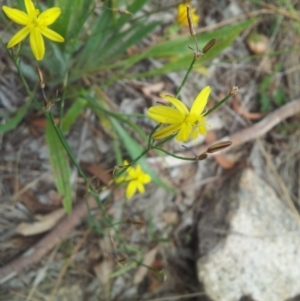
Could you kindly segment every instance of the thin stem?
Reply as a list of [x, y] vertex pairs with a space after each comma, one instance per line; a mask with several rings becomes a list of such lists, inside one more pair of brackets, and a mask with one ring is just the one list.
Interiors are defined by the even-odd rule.
[[162, 141], [158, 143], [154, 146], [153, 147], [153, 148], [158, 147], [159, 147], [175, 137], [177, 134], [177, 133], [174, 134], [168, 137]]
[[186, 74], [179, 88], [177, 89], [179, 90], [177, 92], [175, 96], [177, 99], [179, 95], [189, 76], [191, 71], [192, 71], [193, 66], [196, 61], [196, 57], [194, 56], [192, 61]]
[[210, 114], [219, 107], [227, 101], [231, 96], [232, 95], [227, 95], [224, 99], [219, 102], [212, 108], [205, 113], [204, 116], [206, 116]]
[[175, 158], [188, 161], [196, 161], [196, 158], [191, 158], [178, 156], [171, 153], [163, 149], [153, 146], [153, 149], [155, 149], [163, 152]]
[[159, 123], [158, 125], [154, 127], [154, 128], [151, 132], [148, 139], [148, 149], [150, 149], [152, 144], [152, 137], [153, 133], [157, 130], [160, 125]]
[[56, 133], [60, 140], [63, 146], [67, 152], [72, 162], [76, 167], [79, 173], [85, 181], [87, 184], [89, 180], [88, 179], [82, 170], [75, 157], [66, 140], [63, 134], [58, 126], [56, 124], [52, 113], [51, 111], [47, 113], [45, 113], [46, 117], [50, 120], [56, 132]]

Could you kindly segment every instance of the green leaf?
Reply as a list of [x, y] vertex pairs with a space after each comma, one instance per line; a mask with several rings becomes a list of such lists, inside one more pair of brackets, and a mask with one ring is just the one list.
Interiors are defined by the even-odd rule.
[[261, 94], [259, 99], [260, 101], [260, 108], [262, 112], [266, 112], [270, 110], [270, 100], [269, 96], [265, 93], [264, 93], [262, 94]]
[[[177, 71], [187, 69], [192, 59], [193, 53], [187, 46], [194, 47], [191, 37], [182, 37], [163, 42], [159, 44], [155, 45], [144, 52], [140, 59], [147, 57], [162, 58], [166, 58], [170, 60], [170, 62], [163, 65], [163, 67], [147, 72], [137, 74], [132, 76], [135, 78], [158, 75], [173, 71]], [[219, 29], [212, 32], [199, 34], [197, 38], [200, 50], [213, 38], [217, 39], [217, 41], [213, 48], [201, 58], [197, 61], [197, 65], [210, 60], [218, 55], [225, 49], [230, 46], [243, 29], [244, 30], [253, 24], [256, 21], [252, 19]]]
[[280, 106], [284, 104], [286, 99], [286, 96], [284, 90], [280, 89], [276, 89], [275, 92], [275, 97], [274, 99], [276, 104]]
[[75, 122], [78, 117], [81, 113], [84, 108], [86, 107], [87, 101], [81, 98], [77, 98], [79, 99], [76, 99], [65, 115], [62, 120], [62, 124], [61, 128], [62, 132], [67, 132]]
[[5, 122], [4, 123], [0, 123], [0, 134], [1, 134], [5, 133], [13, 129], [22, 121], [28, 110], [30, 103], [28, 103], [26, 104], [15, 112], [14, 111], [15, 116], [9, 119]]
[[[128, 153], [132, 159], [133, 160], [139, 156], [144, 150], [142, 146], [134, 139], [132, 137], [119, 122], [117, 119], [111, 117], [109, 118], [115, 130], [118, 134], [122, 142]], [[146, 161], [144, 157], [143, 157], [137, 161], [142, 167], [143, 171], [150, 175], [153, 182], [154, 182], [159, 186], [167, 190], [167, 191], [174, 192], [174, 190], [162, 181], [158, 175], [150, 168]]]
[[69, 215], [72, 210], [72, 189], [70, 181], [71, 176], [71, 172], [68, 158], [67, 154], [59, 138], [51, 121], [47, 120], [46, 129], [46, 140], [49, 148], [49, 152], [50, 162], [53, 172], [56, 186], [58, 191], [63, 197], [63, 201], [62, 201], [64, 208]]

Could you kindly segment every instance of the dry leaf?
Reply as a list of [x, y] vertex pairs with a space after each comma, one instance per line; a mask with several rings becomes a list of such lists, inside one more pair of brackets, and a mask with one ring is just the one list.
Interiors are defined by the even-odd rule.
[[108, 184], [112, 178], [111, 173], [112, 172], [108, 172], [108, 170], [103, 168], [100, 164], [96, 164], [92, 163], [81, 162], [81, 164], [82, 168], [90, 173], [95, 177], [99, 179], [100, 179], [101, 182], [105, 184]]
[[110, 275], [113, 271], [113, 261], [107, 258], [103, 261], [95, 266], [93, 268], [95, 273], [97, 277], [103, 285], [105, 285], [109, 282], [110, 278], [109, 277]]
[[162, 215], [163, 220], [168, 224], [176, 224], [178, 221], [178, 214], [179, 213], [170, 211], [168, 212], [164, 212]]
[[48, 231], [54, 227], [62, 217], [66, 214], [65, 210], [62, 208], [46, 215], [35, 215], [35, 219], [37, 220], [32, 223], [29, 223], [23, 222], [18, 225], [15, 231], [16, 234], [19, 234], [25, 236], [29, 236], [39, 234]]
[[150, 97], [150, 98], [152, 97], [152, 93], [157, 93], [161, 92], [165, 85], [163, 82], [158, 82], [160, 83], [155, 83], [155, 84], [142, 87], [141, 90], [144, 94], [146, 96]]
[[146, 265], [144, 266], [140, 266], [136, 273], [135, 272], [133, 283], [136, 285], [140, 283], [144, 278], [147, 274], [149, 270], [146, 266], [151, 266], [151, 265], [155, 259], [158, 249], [158, 247], [156, 247], [146, 253], [143, 261], [143, 265]]
[[233, 109], [242, 116], [248, 119], [253, 120], [261, 119], [264, 115], [265, 114], [259, 113], [254, 113], [245, 111], [240, 105], [239, 102], [239, 97], [237, 96], [233, 96]]

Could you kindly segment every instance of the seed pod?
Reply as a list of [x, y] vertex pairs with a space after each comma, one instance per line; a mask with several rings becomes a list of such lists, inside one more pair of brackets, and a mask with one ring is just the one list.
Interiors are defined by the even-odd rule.
[[224, 141], [217, 143], [211, 146], [207, 149], [207, 153], [213, 153], [224, 149], [230, 146], [233, 143], [230, 141]]
[[193, 24], [191, 15], [190, 8], [189, 6], [185, 7], [187, 8], [187, 16], [189, 27], [190, 32], [191, 36], [195, 36], [195, 32]]
[[208, 157], [207, 153], [204, 153], [200, 154], [200, 155], [195, 158], [200, 161], [200, 160], [204, 160]]
[[202, 53], [204, 54], [208, 52], [215, 44], [216, 43], [216, 39], [213, 39], [209, 41], [203, 48]]
[[40, 83], [40, 88], [43, 89], [45, 88], [45, 84], [42, 71], [41, 70], [39, 67], [35, 67], [37, 68], [37, 71]]
[[130, 224], [141, 226], [145, 224], [143, 221], [137, 220], [133, 220], [128, 218], [128, 219], [125, 220], [125, 223]]

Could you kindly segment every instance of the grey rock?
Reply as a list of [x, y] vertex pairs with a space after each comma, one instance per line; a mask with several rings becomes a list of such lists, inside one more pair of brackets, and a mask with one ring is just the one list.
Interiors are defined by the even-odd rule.
[[199, 243], [199, 257], [197, 263], [198, 279], [203, 285], [207, 296], [216, 301], [237, 301], [247, 296], [256, 301], [282, 301], [300, 294], [300, 228], [299, 217], [282, 201], [278, 197], [273, 190], [264, 180], [259, 178], [251, 169], [247, 169], [240, 174], [231, 178], [224, 191], [220, 193], [220, 198], [210, 202], [198, 225]]

